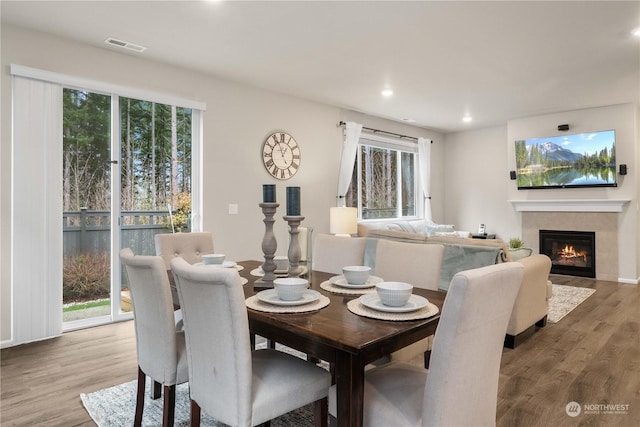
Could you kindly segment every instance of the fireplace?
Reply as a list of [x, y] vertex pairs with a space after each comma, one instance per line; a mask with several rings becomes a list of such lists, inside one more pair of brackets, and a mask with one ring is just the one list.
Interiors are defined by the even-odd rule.
[[595, 232], [583, 231], [539, 230], [539, 243], [540, 253], [545, 254], [551, 259], [552, 263], [551, 273], [594, 278], [596, 277], [595, 240]]

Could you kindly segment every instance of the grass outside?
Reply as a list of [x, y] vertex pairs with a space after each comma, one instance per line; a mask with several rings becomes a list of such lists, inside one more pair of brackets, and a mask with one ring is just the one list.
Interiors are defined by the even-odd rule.
[[102, 299], [91, 301], [79, 303], [74, 303], [63, 306], [63, 312], [70, 312], [79, 310], [83, 310], [96, 307], [109, 306], [110, 304], [110, 299], [109, 298], [105, 299]]

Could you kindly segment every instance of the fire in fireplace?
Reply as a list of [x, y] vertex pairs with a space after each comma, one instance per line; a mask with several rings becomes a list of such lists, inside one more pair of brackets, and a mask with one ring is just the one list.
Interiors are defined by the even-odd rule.
[[595, 249], [595, 232], [581, 231], [545, 230], [539, 230], [540, 253], [545, 254], [551, 259], [552, 263], [551, 273], [596, 278]]

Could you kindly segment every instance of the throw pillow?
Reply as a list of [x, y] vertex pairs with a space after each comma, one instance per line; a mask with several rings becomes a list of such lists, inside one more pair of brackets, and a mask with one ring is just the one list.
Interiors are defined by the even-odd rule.
[[428, 237], [435, 235], [437, 234], [435, 233], [448, 233], [455, 232], [455, 227], [454, 225], [442, 224], [427, 224], [425, 227], [425, 232], [424, 234]]
[[396, 222], [391, 223], [386, 227], [390, 230], [399, 231], [414, 233], [416, 232], [412, 225], [407, 221], [398, 221]]

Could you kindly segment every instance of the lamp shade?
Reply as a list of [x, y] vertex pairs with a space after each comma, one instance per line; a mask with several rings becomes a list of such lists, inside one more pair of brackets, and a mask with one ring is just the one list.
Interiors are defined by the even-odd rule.
[[330, 234], [340, 234], [349, 235], [357, 233], [357, 208], [345, 207], [332, 207], [330, 210]]

